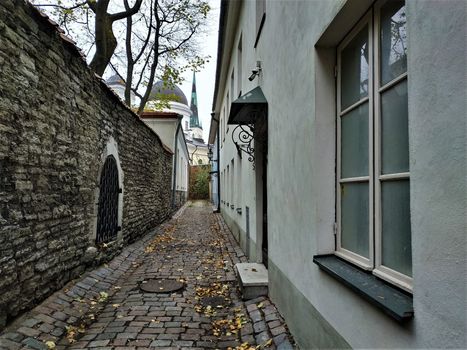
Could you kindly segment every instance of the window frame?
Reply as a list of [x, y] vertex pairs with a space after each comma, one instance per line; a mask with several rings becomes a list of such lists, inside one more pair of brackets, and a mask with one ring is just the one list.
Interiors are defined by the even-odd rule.
[[381, 9], [389, 0], [384, 0], [376, 3], [374, 7], [374, 36], [373, 40], [376, 44], [374, 50], [374, 85], [374, 97], [375, 101], [374, 108], [374, 116], [375, 126], [374, 139], [375, 151], [374, 155], [375, 173], [374, 172], [375, 210], [375, 266], [373, 270], [374, 275], [394, 284], [407, 291], [413, 292], [413, 278], [392, 269], [382, 264], [382, 206], [381, 185], [384, 180], [402, 180], [406, 179], [410, 181], [410, 171], [402, 173], [381, 174], [382, 165], [381, 160], [382, 141], [381, 134], [381, 95], [392, 87], [404, 81], [408, 81], [408, 72], [406, 71], [383, 85], [381, 85], [381, 67], [380, 63], [381, 47], [381, 39], [379, 35], [381, 28]]
[[[368, 176], [364, 176], [342, 179], [341, 174], [341, 118], [349, 112], [368, 102], [369, 106], [368, 122], [369, 126], [369, 135], [368, 156], [370, 161], [373, 157], [373, 144], [372, 140], [373, 124], [373, 85], [373, 73], [372, 69], [373, 65], [373, 49], [372, 16], [373, 12], [371, 8], [357, 23], [337, 47], [337, 91], [336, 95], [337, 101], [336, 117], [337, 121], [336, 166], [336, 220], [337, 226], [336, 249], [335, 254], [355, 264], [365, 270], [372, 270], [374, 265], [373, 235], [374, 205], [373, 200], [374, 196], [373, 189], [373, 162], [369, 161]], [[368, 182], [369, 190], [369, 257], [364, 257], [342, 247], [341, 238], [341, 193], [340, 184], [349, 182], [357, 183]], [[341, 54], [343, 50], [367, 24], [368, 26], [369, 65], [368, 90], [368, 96], [363, 98], [342, 110], [341, 101]]]
[[[413, 293], [413, 277], [405, 275], [382, 264], [382, 209], [381, 182], [388, 180], [410, 180], [410, 171], [401, 173], [381, 174], [381, 151], [382, 147], [381, 140], [381, 94], [400, 83], [408, 80], [408, 70], [381, 86], [381, 68], [380, 64], [381, 46], [380, 32], [381, 28], [381, 9], [389, 0], [382, 0], [376, 2], [359, 20], [356, 24], [345, 36], [336, 49], [337, 64], [336, 69], [336, 216], [336, 234], [335, 255], [348, 261], [384, 280], [410, 293]], [[369, 209], [369, 250], [367, 258], [342, 247], [341, 183], [368, 183], [369, 189], [369, 199], [368, 203]], [[342, 178], [341, 173], [341, 120], [344, 115], [368, 102], [369, 143], [368, 148], [368, 176], [348, 178]], [[368, 95], [341, 111], [342, 52], [355, 37], [368, 24]]]

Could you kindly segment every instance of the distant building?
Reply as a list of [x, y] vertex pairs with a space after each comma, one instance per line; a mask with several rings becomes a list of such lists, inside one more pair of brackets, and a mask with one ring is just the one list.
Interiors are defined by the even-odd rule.
[[187, 136], [187, 142], [190, 155], [192, 161], [192, 165], [205, 165], [209, 164], [208, 156], [207, 155], [208, 151], [208, 147], [203, 138], [203, 131], [201, 123], [198, 116], [198, 106], [197, 101], [196, 82], [195, 73], [193, 73], [192, 91], [191, 96], [191, 101], [190, 105], [191, 115], [189, 121], [185, 121], [184, 130]]
[[[105, 81], [106, 83], [120, 98], [123, 102], [125, 99], [125, 81], [117, 74], [115, 74]], [[131, 104], [130, 102], [130, 107], [134, 106], [136, 102], [135, 97], [135, 93], [131, 92], [130, 96]]]

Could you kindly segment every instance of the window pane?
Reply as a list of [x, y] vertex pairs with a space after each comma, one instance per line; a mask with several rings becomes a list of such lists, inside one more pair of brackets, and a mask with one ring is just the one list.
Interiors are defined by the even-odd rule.
[[381, 59], [381, 84], [383, 85], [392, 80], [407, 70], [407, 44], [406, 19], [404, 1], [388, 1], [381, 9]]
[[381, 164], [382, 168], [381, 170], [383, 174], [405, 172], [409, 171], [408, 117], [407, 86], [407, 80], [404, 81], [384, 92], [381, 97], [381, 153], [382, 159]]
[[341, 246], [346, 249], [365, 257], [369, 258], [369, 185], [366, 183], [349, 183], [341, 184]]
[[410, 187], [409, 180], [400, 180], [398, 181], [386, 181], [382, 182], [382, 264], [388, 267], [406, 275], [412, 276], [411, 236], [410, 217]]
[[368, 58], [368, 26], [365, 26], [344, 49], [341, 54], [341, 98], [342, 110], [368, 95], [368, 81], [369, 77]]
[[369, 142], [368, 138], [369, 132], [369, 126], [368, 103], [364, 103], [350, 112], [341, 117], [341, 178], [346, 178], [360, 176], [368, 176], [368, 166]]

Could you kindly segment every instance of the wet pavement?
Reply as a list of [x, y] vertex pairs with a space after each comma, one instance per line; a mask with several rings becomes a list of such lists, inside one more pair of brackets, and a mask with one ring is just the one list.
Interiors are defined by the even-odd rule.
[[[154, 349], [228, 349], [293, 349], [293, 341], [282, 318], [268, 298], [262, 297], [247, 302], [242, 301], [234, 269], [235, 263], [248, 261], [219, 214], [212, 213], [212, 208], [207, 202], [197, 201], [188, 203], [168, 221], [136, 243], [125, 248], [121, 254], [107, 264], [83, 275], [81, 279], [71, 282], [62, 290], [54, 294], [33, 310], [11, 324], [0, 336], [0, 349]], [[159, 287], [157, 294], [142, 291], [141, 286], [149, 286], [151, 279], [166, 279], [181, 282], [184, 286], [180, 290], [169, 293]]]

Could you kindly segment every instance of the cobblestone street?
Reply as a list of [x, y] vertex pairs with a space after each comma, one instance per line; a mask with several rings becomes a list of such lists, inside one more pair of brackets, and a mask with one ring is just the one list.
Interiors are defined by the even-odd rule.
[[[169, 349], [186, 348], [291, 349], [293, 342], [281, 317], [274, 306], [268, 299], [263, 297], [242, 302], [234, 269], [235, 264], [247, 260], [228, 230], [219, 214], [213, 214], [210, 206], [205, 202], [194, 202], [185, 206], [169, 221], [165, 223], [136, 243], [124, 249], [122, 253], [106, 265], [87, 273], [80, 279], [71, 282], [62, 290], [54, 294], [30, 312], [11, 324], [0, 336], [0, 349], [87, 349]], [[140, 284], [152, 278], [164, 278], [177, 280], [186, 284], [182, 290], [172, 293], [148, 293], [141, 291]], [[224, 297], [226, 302], [223, 307], [201, 303], [208, 297]]]

